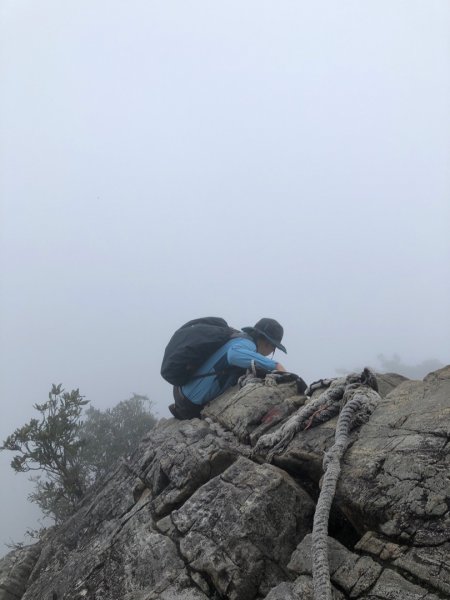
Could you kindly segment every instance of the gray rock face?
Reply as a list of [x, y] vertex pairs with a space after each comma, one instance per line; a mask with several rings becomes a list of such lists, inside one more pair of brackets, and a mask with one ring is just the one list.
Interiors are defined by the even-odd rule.
[[132, 470], [143, 484], [143, 489], [148, 488], [152, 493], [151, 508], [157, 518], [165, 515], [182, 503], [199, 487], [224, 470], [240, 456], [249, 456], [249, 449], [239, 443], [234, 436], [217, 425], [197, 419], [179, 422], [172, 419], [163, 423], [151, 432], [150, 436], [141, 444], [139, 452], [140, 456]]
[[[203, 418], [189, 421], [162, 420], [142, 442], [135, 454], [122, 462], [84, 498], [76, 514], [57, 530], [49, 533], [40, 544], [11, 553], [0, 561], [0, 600], [207, 600], [295, 600], [313, 599], [311, 532], [315, 502], [323, 473], [322, 458], [334, 441], [336, 418], [296, 434], [285, 450], [269, 465], [262, 456], [253, 457], [252, 449], [261, 435], [277, 430], [290, 415], [310, 399], [296, 395], [292, 383], [275, 386], [250, 384], [239, 391], [233, 389], [204, 408]], [[377, 377], [382, 397], [367, 423], [355, 429], [344, 457], [333, 510], [328, 547], [333, 597], [338, 599], [397, 600], [436, 600], [450, 597], [449, 456], [450, 420], [450, 366], [427, 376], [424, 381], [410, 381], [392, 374]]]
[[[351, 552], [334, 539], [329, 538], [328, 543], [331, 581], [334, 588], [333, 592], [335, 597], [366, 599], [395, 600], [405, 598], [412, 600], [418, 600], [424, 598], [428, 600], [438, 600], [438, 596], [402, 576], [398, 571], [380, 564], [369, 557]], [[300, 597], [304, 600], [313, 599], [312, 571], [311, 557], [312, 553], [310, 534], [303, 539], [292, 556], [288, 567], [298, 578], [287, 588], [294, 598]], [[266, 600], [276, 600], [281, 597], [276, 587], [266, 596]], [[300, 586], [302, 596], [294, 595]]]
[[448, 542], [438, 546], [411, 546], [396, 544], [372, 532], [368, 532], [356, 545], [355, 549], [373, 556], [377, 559], [391, 565], [400, 571], [412, 577], [423, 585], [428, 587], [430, 579], [438, 591], [450, 596], [450, 546]]
[[52, 542], [46, 545], [35, 567], [24, 599], [61, 597], [68, 598], [159, 598], [170, 589], [194, 598], [205, 596], [189, 576], [184, 562], [180, 557], [175, 542], [157, 530], [154, 519], [172, 510], [175, 505], [182, 504], [196, 489], [229, 466], [242, 453], [249, 453], [245, 447], [241, 447], [232, 435], [203, 421], [197, 419], [180, 423], [173, 420], [163, 422], [142, 442], [132, 459], [119, 465], [100, 489], [92, 491], [85, 499], [77, 513], [61, 527]]
[[380, 395], [383, 399], [394, 389], [399, 385], [405, 381], [408, 381], [408, 379], [402, 375], [397, 374], [393, 373], [386, 373], [382, 374], [377, 374], [376, 377]]
[[271, 465], [256, 465], [248, 459], [242, 458], [221, 475], [213, 479], [196, 492], [181, 509], [172, 513], [172, 519], [180, 536], [180, 552], [194, 570], [207, 574], [220, 594], [232, 600], [245, 600], [254, 598], [256, 594], [265, 592], [287, 576], [285, 569], [297, 541], [311, 529], [314, 505], [311, 499], [286, 473]]
[[228, 430], [232, 431], [238, 439], [247, 444], [252, 438], [252, 444], [263, 433], [271, 423], [278, 423], [277, 412], [283, 418], [291, 413], [304, 403], [306, 397], [297, 395], [295, 382], [275, 386], [252, 384], [247, 385], [240, 390], [234, 388], [221, 396], [207, 406], [202, 413], [204, 417], [208, 417], [221, 424]]
[[449, 450], [450, 428], [450, 366], [426, 377], [423, 382], [405, 381], [380, 402], [368, 423], [361, 428], [357, 439], [345, 456], [337, 496], [338, 504], [360, 532], [375, 530], [396, 541], [423, 546], [436, 546], [450, 541], [450, 518], [449, 511], [450, 481], [450, 455]]
[[22, 597], [26, 589], [30, 574], [39, 556], [41, 549], [41, 544], [35, 544], [8, 553], [4, 558], [0, 560], [0, 600], [15, 600]]

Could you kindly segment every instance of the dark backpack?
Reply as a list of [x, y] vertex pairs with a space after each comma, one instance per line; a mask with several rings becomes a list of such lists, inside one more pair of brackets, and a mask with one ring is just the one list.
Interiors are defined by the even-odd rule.
[[164, 379], [175, 386], [180, 386], [192, 379], [195, 372], [211, 355], [233, 337], [246, 337], [245, 335], [230, 327], [224, 319], [216, 317], [207, 317], [189, 321], [175, 332], [166, 347], [161, 367], [161, 374]]

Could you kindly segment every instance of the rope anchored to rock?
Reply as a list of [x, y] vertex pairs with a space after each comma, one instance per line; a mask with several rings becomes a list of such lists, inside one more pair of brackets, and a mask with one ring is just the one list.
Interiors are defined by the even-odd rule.
[[321, 389], [326, 389], [321, 395], [304, 406], [275, 432], [261, 437], [254, 448], [254, 454], [266, 452], [266, 460], [271, 461], [273, 456], [284, 451], [291, 440], [298, 432], [327, 421], [339, 413], [335, 436], [335, 443], [325, 454], [323, 461], [324, 475], [322, 479], [322, 485], [314, 516], [312, 539], [312, 564], [314, 592], [314, 600], [331, 600], [332, 596], [328, 555], [328, 526], [330, 510], [341, 468], [341, 460], [349, 444], [349, 436], [351, 429], [366, 422], [380, 399], [375, 375], [366, 367], [361, 374], [351, 374], [346, 377], [332, 380], [321, 380], [310, 385], [306, 392], [308, 396]]
[[335, 436], [335, 443], [325, 454], [323, 461], [324, 474], [321, 489], [314, 516], [312, 538], [312, 565], [314, 592], [314, 600], [332, 600], [332, 595], [327, 544], [329, 515], [341, 468], [341, 460], [346, 450], [350, 440], [349, 435], [352, 428], [361, 423], [367, 421], [380, 398], [377, 392], [366, 385], [356, 384], [350, 384], [345, 391], [342, 401], [344, 405], [339, 415]]
[[299, 410], [275, 432], [262, 436], [258, 441], [253, 451], [254, 455], [265, 454], [266, 460], [271, 461], [274, 456], [283, 452], [293, 438], [298, 432], [329, 420], [339, 413], [341, 400], [348, 386], [352, 384], [364, 385], [377, 390], [376, 376], [366, 367], [361, 374], [351, 374], [345, 377], [332, 380], [321, 380], [312, 384], [306, 389], [305, 394], [310, 395], [318, 389], [328, 388], [320, 396], [314, 399]]

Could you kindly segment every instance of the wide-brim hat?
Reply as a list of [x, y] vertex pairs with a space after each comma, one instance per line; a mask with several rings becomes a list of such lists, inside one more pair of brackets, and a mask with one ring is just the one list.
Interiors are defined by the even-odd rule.
[[241, 330], [251, 335], [258, 334], [266, 338], [271, 344], [285, 353], [287, 353], [286, 348], [281, 343], [284, 331], [282, 326], [274, 319], [268, 318], [262, 318], [256, 323], [254, 327], [245, 327]]

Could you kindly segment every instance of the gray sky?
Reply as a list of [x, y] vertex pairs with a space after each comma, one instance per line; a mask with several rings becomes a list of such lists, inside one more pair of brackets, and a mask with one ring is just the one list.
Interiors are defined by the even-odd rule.
[[[406, 363], [432, 358], [449, 363], [450, 306], [450, 5], [447, 0], [279, 2], [259, 0], [216, 2], [85, 0], [0, 0], [0, 268], [0, 350], [1, 440], [33, 416], [32, 403], [44, 401], [52, 382], [79, 389], [98, 409], [113, 405], [135, 392], [150, 395], [160, 416], [167, 416], [171, 388], [158, 376], [163, 349], [174, 329], [192, 317], [222, 315], [235, 327], [251, 325], [262, 316], [276, 317], [284, 326], [288, 355], [281, 362], [308, 380], [336, 375], [336, 368], [376, 363], [377, 353], [399, 354]], [[20, 538], [26, 526], [34, 526], [38, 510], [26, 503], [26, 475], [14, 475], [8, 465], [12, 455], [0, 453], [0, 542]]]

